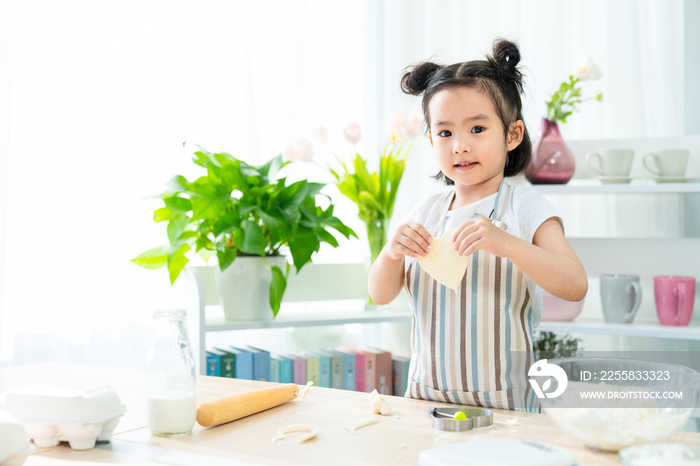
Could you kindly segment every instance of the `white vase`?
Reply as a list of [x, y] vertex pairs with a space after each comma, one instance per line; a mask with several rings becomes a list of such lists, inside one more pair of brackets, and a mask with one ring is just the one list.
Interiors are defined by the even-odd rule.
[[[237, 321], [257, 321], [272, 320], [274, 316], [269, 301], [272, 272], [263, 265], [262, 258], [258, 256], [244, 256], [236, 258], [230, 266], [222, 272], [217, 266], [215, 270], [216, 285], [226, 319]], [[286, 258], [282, 256], [267, 256], [264, 261], [269, 267], [278, 266], [284, 274], [286, 268]]]

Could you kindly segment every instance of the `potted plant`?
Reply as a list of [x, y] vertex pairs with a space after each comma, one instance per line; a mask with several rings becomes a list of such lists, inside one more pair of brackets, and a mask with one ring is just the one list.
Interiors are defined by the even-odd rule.
[[[387, 241], [387, 233], [397, 194], [407, 160], [423, 138], [420, 129], [423, 122], [423, 115], [419, 106], [412, 110], [408, 119], [400, 112], [393, 112], [389, 138], [379, 153], [378, 171], [372, 173], [368, 167], [368, 161], [355, 150], [361, 136], [360, 127], [356, 124], [350, 124], [343, 131], [345, 139], [351, 146], [350, 160], [344, 160], [337, 156], [328, 144], [328, 133], [322, 126], [314, 130], [314, 138], [319, 142], [327, 145], [334, 161], [330, 163], [323, 157], [323, 166], [333, 177], [339, 191], [357, 205], [359, 218], [365, 223], [369, 242], [371, 264], [375, 261]], [[378, 307], [368, 294], [367, 301], [369, 309]]]
[[262, 166], [252, 166], [226, 153], [211, 153], [200, 148], [194, 155], [193, 162], [206, 170], [206, 174], [191, 182], [179, 174], [168, 181], [166, 192], [154, 197], [162, 199], [164, 205], [154, 212], [154, 222], [168, 222], [167, 231], [169, 244], [150, 249], [131, 261], [150, 270], [167, 266], [173, 284], [195, 253], [207, 261], [215, 255], [218, 261], [217, 285], [227, 320], [256, 320], [274, 318], [278, 313], [286, 285], [290, 267], [282, 253], [285, 249], [290, 253], [297, 273], [311, 260], [311, 255], [318, 251], [323, 241], [337, 248], [338, 242], [328, 229], [334, 229], [347, 238], [357, 234], [333, 215], [333, 204], [324, 209], [316, 205], [315, 199], [325, 184], [303, 180], [286, 185], [286, 178], [276, 178], [278, 171], [291, 162], [279, 155]]
[[600, 79], [602, 75], [601, 71], [589, 57], [583, 57], [574, 73], [569, 76], [569, 80], [562, 83], [560, 87], [547, 103], [547, 117], [542, 119], [541, 126], [533, 144], [531, 161], [525, 172], [526, 178], [533, 184], [566, 184], [574, 174], [575, 166], [573, 155], [561, 136], [558, 126], [559, 122], [566, 123], [566, 119], [575, 111], [579, 111], [576, 105], [588, 100], [594, 99], [602, 102], [603, 96], [601, 91], [596, 91], [594, 96], [585, 99], [581, 99], [581, 88], [577, 87], [580, 82]]
[[578, 356], [578, 352], [583, 350], [583, 348], [579, 348], [580, 338], [575, 338], [568, 334], [564, 334], [559, 336], [554, 332], [536, 332], [535, 339], [533, 346], [535, 361], [545, 358], [548, 359], [574, 357]]

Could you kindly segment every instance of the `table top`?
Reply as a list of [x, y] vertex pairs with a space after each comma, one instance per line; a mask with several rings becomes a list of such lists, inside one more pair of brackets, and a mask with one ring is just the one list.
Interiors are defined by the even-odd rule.
[[[112, 442], [87, 451], [73, 451], [65, 442], [56, 447], [36, 450], [27, 460], [26, 465], [61, 465], [68, 461], [80, 461], [82, 465], [113, 463], [166, 464], [193, 464], [205, 462], [213, 465], [225, 459], [228, 464], [248, 464], [289, 465], [338, 464], [415, 465], [421, 451], [432, 446], [435, 438], [446, 433], [434, 429], [427, 413], [430, 406], [454, 407], [456, 405], [397, 397], [385, 397], [394, 410], [390, 416], [372, 415], [369, 410], [366, 393], [316, 387], [312, 387], [306, 396], [254, 415], [217, 427], [205, 428], [196, 424], [191, 434], [179, 437], [164, 438], [151, 435], [147, 427], [144, 371], [130, 369], [51, 362], [4, 368], [0, 369], [0, 392], [34, 382], [80, 381], [97, 380], [109, 384], [119, 395], [127, 410], [116, 429]], [[568, 449], [576, 455], [579, 465], [620, 465], [616, 453], [599, 452], [585, 447], [574, 438], [558, 429], [546, 415], [494, 409], [494, 426], [467, 432], [446, 434], [464, 440], [475, 440], [489, 438], [525, 438], [545, 441]], [[274, 383], [214, 377], [199, 376], [197, 380], [197, 403], [224, 396], [273, 385]], [[299, 445], [298, 438], [304, 433], [293, 433], [273, 444], [271, 440], [279, 428], [291, 424], [313, 424], [321, 428], [316, 438]], [[344, 428], [344, 424], [355, 419], [374, 416], [379, 419], [379, 423], [360, 429], [353, 435]], [[700, 433], [680, 432], [672, 440], [700, 449]], [[505, 420], [518, 418], [518, 426], [508, 426]]]

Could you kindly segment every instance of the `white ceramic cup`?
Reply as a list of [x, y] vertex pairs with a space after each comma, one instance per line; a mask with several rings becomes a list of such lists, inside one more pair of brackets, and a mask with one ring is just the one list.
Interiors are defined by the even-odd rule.
[[[647, 154], [643, 158], [643, 163], [646, 169], [655, 175], [660, 176], [676, 176], [680, 177], [684, 176], [688, 161], [690, 151], [683, 149], [676, 149], [672, 150], [660, 150]], [[648, 164], [649, 160], [653, 160], [656, 167], [656, 169]]]
[[[589, 168], [596, 173], [603, 176], [629, 176], [634, 156], [634, 149], [602, 149], [597, 152], [587, 154], [585, 160]], [[598, 159], [598, 164], [600, 168], [595, 167], [591, 162], [594, 158]]]

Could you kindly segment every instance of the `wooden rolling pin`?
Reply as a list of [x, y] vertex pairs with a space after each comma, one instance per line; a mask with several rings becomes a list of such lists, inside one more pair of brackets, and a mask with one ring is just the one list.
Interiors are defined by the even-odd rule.
[[283, 384], [271, 387], [249, 391], [215, 399], [201, 404], [197, 407], [197, 421], [201, 426], [208, 427], [215, 426], [233, 421], [280, 405], [296, 398], [296, 393], [300, 391], [296, 384]]

